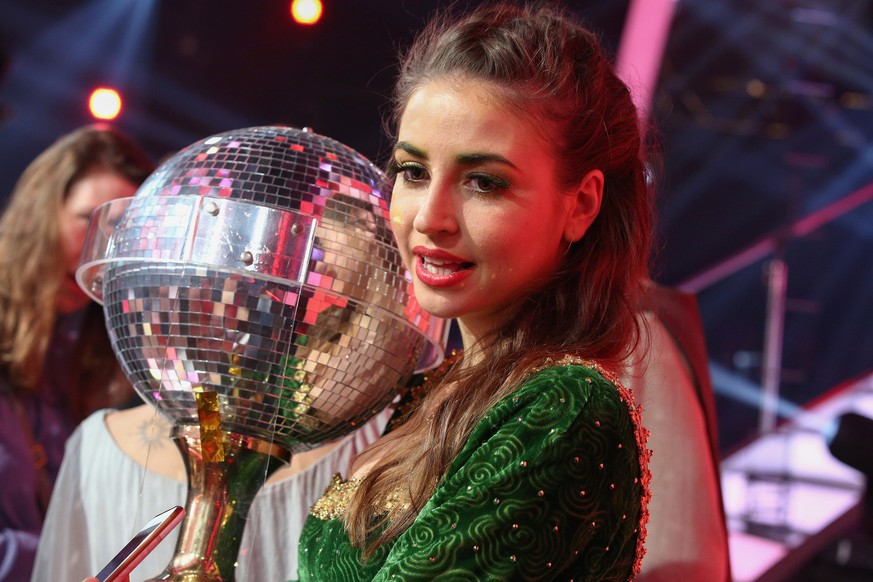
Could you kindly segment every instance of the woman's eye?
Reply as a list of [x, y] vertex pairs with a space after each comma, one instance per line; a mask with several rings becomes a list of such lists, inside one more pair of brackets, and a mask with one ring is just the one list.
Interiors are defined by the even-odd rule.
[[420, 166], [406, 166], [403, 170], [403, 175], [404, 179], [410, 182], [416, 182], [423, 181], [427, 176], [426, 172], [424, 168]]
[[476, 192], [481, 193], [492, 193], [496, 191], [509, 188], [509, 183], [497, 177], [486, 175], [475, 175], [469, 177], [466, 182], [467, 186]]
[[425, 168], [419, 164], [408, 163], [399, 163], [393, 164], [389, 172], [395, 176], [399, 175], [404, 182], [411, 183], [421, 182], [427, 179], [427, 172]]

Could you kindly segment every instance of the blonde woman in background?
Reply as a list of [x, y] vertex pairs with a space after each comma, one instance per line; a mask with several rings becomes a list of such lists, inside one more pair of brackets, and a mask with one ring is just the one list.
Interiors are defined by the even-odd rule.
[[26, 580], [30, 574], [37, 541], [53, 483], [63, 455], [63, 445], [78, 422], [98, 407], [122, 404], [133, 397], [132, 389], [124, 383], [107, 337], [100, 307], [91, 303], [75, 282], [75, 274], [91, 212], [100, 204], [132, 195], [154, 168], [149, 156], [124, 135], [110, 127], [88, 126], [61, 137], [30, 164], [17, 183], [0, 222], [0, 442], [0, 580]]

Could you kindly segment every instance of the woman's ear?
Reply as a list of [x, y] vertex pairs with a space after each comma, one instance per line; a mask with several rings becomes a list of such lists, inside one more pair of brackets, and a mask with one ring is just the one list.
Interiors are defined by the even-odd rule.
[[603, 196], [604, 182], [603, 173], [599, 170], [590, 170], [582, 179], [577, 190], [568, 194], [572, 199], [569, 205], [567, 218], [563, 235], [565, 242], [572, 244], [582, 238], [599, 213]]

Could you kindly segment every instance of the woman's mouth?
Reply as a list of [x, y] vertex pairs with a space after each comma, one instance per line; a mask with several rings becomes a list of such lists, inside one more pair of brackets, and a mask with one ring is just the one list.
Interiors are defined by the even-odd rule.
[[413, 249], [416, 255], [415, 272], [418, 279], [427, 286], [443, 288], [454, 286], [465, 280], [475, 267], [475, 263], [470, 262], [446, 252], [432, 249]]
[[420, 256], [422, 266], [426, 271], [435, 275], [449, 275], [459, 271], [471, 268], [474, 264], [470, 262], [462, 262], [451, 260], [443, 260]]

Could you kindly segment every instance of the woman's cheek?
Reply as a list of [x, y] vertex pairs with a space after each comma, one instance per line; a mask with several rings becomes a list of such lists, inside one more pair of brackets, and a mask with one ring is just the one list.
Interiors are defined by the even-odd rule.
[[390, 208], [390, 220], [391, 226], [398, 244], [402, 246], [403, 243], [410, 235], [414, 218], [414, 209], [409, 205], [399, 201], [395, 201]]
[[405, 221], [401, 213], [396, 210], [396, 206], [392, 206], [390, 212], [390, 220], [392, 232], [404, 264], [408, 267], [408, 259], [404, 242], [406, 234], [403, 228]]

